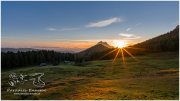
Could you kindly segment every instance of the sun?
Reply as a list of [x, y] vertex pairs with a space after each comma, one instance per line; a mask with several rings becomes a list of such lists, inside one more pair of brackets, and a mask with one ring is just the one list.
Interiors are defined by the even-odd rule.
[[123, 40], [113, 40], [112, 45], [113, 43], [114, 48], [115, 47], [121, 48], [126, 47], [127, 43]]
[[[113, 45], [115, 47], [117, 48], [115, 48], [102, 56], [101, 58], [100, 56], [100, 59], [105, 58], [103, 57], [107, 56], [111, 54], [114, 54], [115, 51], [115, 56], [112, 62], [114, 64], [117, 59], [118, 57], [119, 59], [119, 53], [121, 56], [123, 65], [125, 65], [126, 64], [125, 59], [125, 58], [124, 54], [128, 55], [127, 54], [133, 58], [134, 60], [139, 61], [139, 60], [134, 57], [136, 56], [132, 56], [134, 55], [130, 53], [127, 48], [137, 49], [142, 49], [140, 48], [130, 47], [126, 47], [130, 45], [129, 44], [126, 40], [113, 40], [111, 41], [111, 45]], [[125, 46], [126, 48], [124, 48]]]

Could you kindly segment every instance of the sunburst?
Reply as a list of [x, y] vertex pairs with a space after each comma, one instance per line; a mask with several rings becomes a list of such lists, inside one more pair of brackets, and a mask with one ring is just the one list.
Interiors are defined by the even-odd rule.
[[113, 40], [112, 44], [114, 44], [112, 45], [118, 48], [122, 48], [127, 46], [127, 43], [123, 40]]
[[124, 64], [126, 64], [125, 59], [124, 53], [126, 53], [135, 60], [138, 61], [138, 59], [134, 56], [126, 49], [124, 48], [129, 48], [136, 49], [145, 50], [141, 48], [129, 47], [127, 47], [127, 43], [125, 41], [121, 40], [113, 40], [113, 46], [118, 47], [113, 50], [109, 52], [103, 56], [102, 55], [101, 59], [106, 56], [116, 51], [118, 52], [116, 53], [114, 58], [112, 62], [114, 64], [117, 59], [119, 55], [120, 53], [121, 55], [123, 65]]

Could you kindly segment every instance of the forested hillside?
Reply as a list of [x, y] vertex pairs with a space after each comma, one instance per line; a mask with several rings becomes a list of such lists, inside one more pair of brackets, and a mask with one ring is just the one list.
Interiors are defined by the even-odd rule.
[[165, 34], [163, 34], [154, 38], [148, 40], [141, 43], [139, 43], [133, 46], [134, 47], [144, 48], [145, 49], [149, 51], [178, 51], [179, 49], [179, 24], [175, 29]]

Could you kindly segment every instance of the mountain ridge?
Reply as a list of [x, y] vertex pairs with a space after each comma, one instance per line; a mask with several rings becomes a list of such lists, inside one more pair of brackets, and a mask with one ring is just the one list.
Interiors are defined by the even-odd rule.
[[133, 47], [144, 48], [148, 50], [157, 51], [174, 51], [179, 50], [179, 25], [177, 25], [174, 29], [168, 32], [152, 38], [142, 42], [138, 43], [134, 45], [131, 46]]
[[84, 55], [88, 55], [86, 56], [93, 54], [93, 53], [102, 52], [113, 48], [113, 46], [111, 46], [106, 42], [101, 41], [99, 42], [95, 45], [89, 48], [87, 48], [87, 49], [80, 52], [77, 54]]

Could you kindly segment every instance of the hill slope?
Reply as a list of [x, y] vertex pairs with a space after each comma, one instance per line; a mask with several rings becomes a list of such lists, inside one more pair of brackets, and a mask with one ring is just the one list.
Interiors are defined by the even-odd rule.
[[150, 51], [178, 51], [179, 49], [179, 24], [175, 29], [167, 33], [153, 38], [140, 43], [134, 45], [133, 47], [137, 47], [144, 48]]
[[88, 56], [94, 53], [101, 52], [108, 50], [114, 47], [110, 46], [107, 42], [103, 42], [101, 41], [99, 42], [95, 45], [83, 51], [79, 52], [80, 55], [84, 55]]

